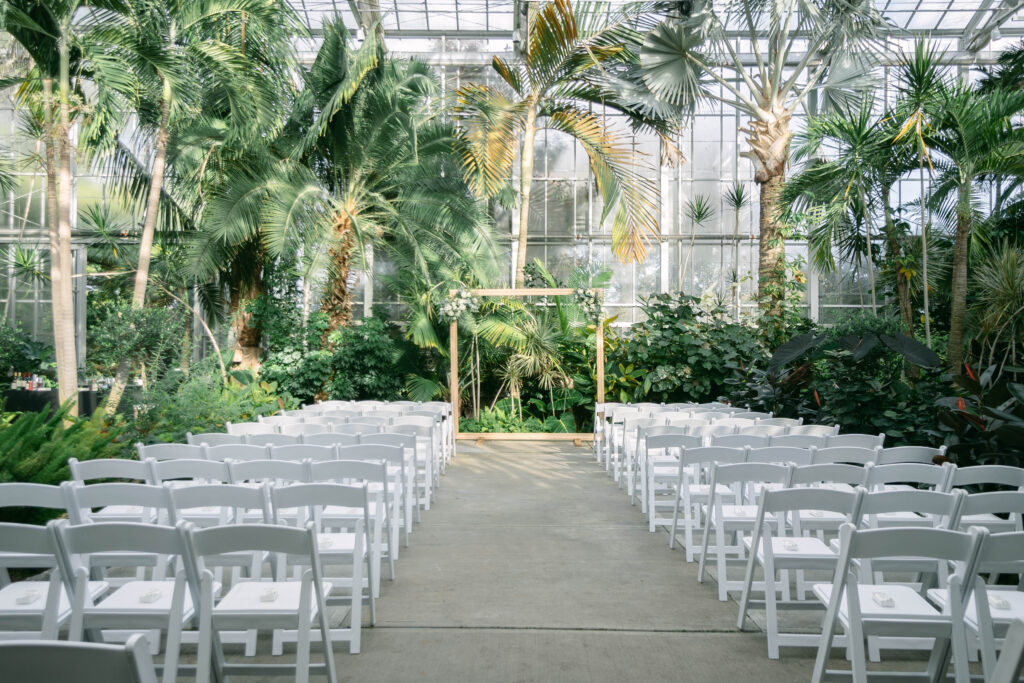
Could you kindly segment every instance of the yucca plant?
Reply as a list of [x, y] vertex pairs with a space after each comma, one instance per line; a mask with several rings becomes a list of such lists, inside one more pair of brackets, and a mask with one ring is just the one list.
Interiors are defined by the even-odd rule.
[[695, 239], [698, 228], [714, 217], [716, 212], [708, 195], [696, 194], [686, 203], [684, 214], [691, 226], [691, 233], [687, 253], [682, 262], [682, 271], [680, 277], [680, 286], [685, 292], [685, 277], [689, 266], [691, 262]]
[[[784, 243], [780, 236], [783, 226], [779, 211], [779, 200], [789, 160], [792, 117], [811, 91], [819, 91], [826, 106], [845, 101], [850, 92], [872, 86], [867, 77], [875, 48], [887, 27], [873, 0], [725, 0], [721, 2], [692, 3], [692, 12], [670, 18], [646, 36], [641, 54], [643, 76], [651, 91], [659, 98], [691, 114], [703, 103], [715, 100], [749, 118], [749, 124], [741, 130], [750, 148], [743, 154], [753, 162], [755, 182], [760, 186], [760, 232], [759, 295], [766, 310], [777, 311], [783, 294]], [[750, 67], [734, 44], [736, 34], [742, 35], [757, 63]]]
[[590, 105], [626, 115], [635, 129], [651, 130], [661, 137], [667, 149], [674, 149], [671, 139], [675, 119], [643, 100], [643, 89], [633, 76], [638, 65], [637, 49], [641, 35], [634, 27], [645, 18], [643, 8], [613, 9], [606, 3], [573, 3], [569, 0], [553, 0], [537, 8], [527, 2], [529, 13], [523, 59], [513, 64], [496, 55], [491, 65], [505, 86], [500, 88], [482, 84], [467, 84], [456, 91], [454, 112], [461, 122], [461, 160], [472, 188], [479, 196], [494, 197], [507, 194], [514, 164], [518, 155], [520, 172], [519, 217], [515, 287], [525, 286], [531, 187], [534, 175], [534, 140], [539, 129], [551, 129], [572, 136], [586, 153], [603, 201], [602, 223], [610, 217], [614, 254], [623, 262], [644, 260], [647, 240], [658, 236], [657, 185], [645, 172], [628, 136], [614, 132]]
[[[734, 219], [732, 249], [733, 272], [732, 277], [732, 298], [734, 307], [735, 319], [739, 322], [740, 314], [740, 290], [739, 267], [739, 242], [740, 212], [749, 204], [749, 195], [745, 184], [737, 182], [724, 193], [723, 198], [726, 205], [733, 211]], [[722, 257], [724, 261], [724, 247]]]

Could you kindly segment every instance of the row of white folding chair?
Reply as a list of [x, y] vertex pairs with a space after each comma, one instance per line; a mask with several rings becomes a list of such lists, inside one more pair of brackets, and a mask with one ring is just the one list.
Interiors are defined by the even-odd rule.
[[[339, 447], [387, 445], [401, 448], [406, 456], [403, 490], [407, 492], [409, 503], [406, 507], [405, 523], [408, 534], [411, 530], [413, 507], [419, 515], [419, 505], [429, 508], [436, 482], [437, 464], [430, 456], [425, 441], [430, 435], [429, 430], [415, 426], [395, 427], [393, 432], [381, 432], [374, 430], [352, 434], [314, 434], [301, 437], [301, 446], [291, 443], [279, 443], [280, 434], [248, 435], [244, 437], [249, 443], [231, 443], [230, 440], [243, 437], [222, 434], [190, 435], [193, 441], [203, 439], [199, 444], [136, 444], [139, 459], [154, 458], [159, 460], [182, 459], [263, 459], [273, 457], [273, 449], [278, 448], [281, 457], [316, 458], [315, 455], [301, 456], [302, 446], [317, 447]], [[208, 438], [225, 436], [224, 440]]]
[[379, 401], [327, 401], [311, 405], [303, 406], [299, 411], [285, 411], [282, 415], [291, 416], [330, 415], [335, 412], [343, 412], [348, 413], [357, 412], [361, 414], [367, 411], [399, 411], [407, 415], [432, 415], [439, 419], [443, 454], [442, 465], [446, 465], [454, 454], [454, 431], [453, 408], [451, 403], [437, 401], [427, 402], [397, 401], [393, 402]]
[[[194, 675], [202, 683], [208, 682], [214, 669], [218, 680], [233, 672], [252, 674], [261, 668], [280, 673], [280, 665], [227, 664], [216, 632], [256, 628], [291, 629], [300, 635], [293, 674], [296, 681], [308, 681], [311, 670], [326, 673], [329, 681], [337, 681], [332, 647], [324, 647], [324, 665], [310, 666], [310, 644], [313, 620], [319, 621], [319, 637], [328, 642], [337, 637], [327, 618], [327, 596], [332, 584], [324, 579], [317, 530], [313, 521], [299, 528], [268, 524], [222, 526], [199, 530], [186, 522], [173, 526], [107, 523], [72, 526], [64, 519], [43, 527], [0, 523], [0, 549], [46, 556], [57, 568], [49, 582], [20, 582], [0, 590], [5, 600], [21, 606], [21, 622], [28, 625], [33, 617], [48, 627], [47, 637], [57, 637], [52, 624], [69, 624], [69, 639], [80, 640], [87, 634], [104, 630], [161, 631], [167, 634], [163, 667], [163, 683], [173, 683], [179, 674], [178, 657], [182, 631], [190, 625], [197, 625], [199, 648]], [[96, 591], [98, 582], [89, 580], [89, 568], [126, 552], [164, 558], [175, 569], [173, 578], [130, 582], [112, 591]], [[290, 565], [306, 568], [297, 582], [280, 575], [266, 581], [257, 576], [223, 591], [211, 570], [227, 556], [252, 553], [277, 555]], [[353, 502], [360, 494], [352, 487], [334, 487], [330, 493], [332, 501]], [[0, 615], [0, 623], [9, 623], [10, 615]], [[349, 644], [358, 649], [358, 639]]]
[[621, 425], [626, 417], [647, 418], [657, 415], [667, 416], [674, 415], [676, 419], [691, 419], [692, 414], [699, 413], [704, 415], [703, 422], [708, 422], [714, 417], [714, 413], [720, 412], [726, 416], [741, 410], [716, 402], [704, 404], [681, 403], [669, 404], [641, 403], [637, 404], [601, 403], [595, 405], [594, 437], [595, 457], [599, 462], [603, 461], [609, 467], [608, 461], [612, 452], [621, 447]]
[[[206, 460], [146, 460], [107, 459], [79, 462], [73, 458], [68, 461], [73, 482], [82, 485], [91, 481], [116, 479], [142, 481], [155, 485], [169, 483], [173, 486], [196, 483], [238, 483], [272, 481], [279, 483], [314, 483], [336, 480], [347, 471], [349, 479], [360, 472], [375, 473], [376, 469], [365, 470], [360, 463], [368, 463], [374, 468], [383, 468], [369, 483], [375, 496], [382, 495], [381, 523], [385, 529], [387, 549], [376, 546], [374, 551], [387, 557], [393, 579], [394, 573], [393, 562], [397, 559], [399, 530], [403, 530], [404, 542], [408, 546], [412, 509], [411, 478], [407, 473], [405, 460], [400, 447], [380, 444], [365, 444], [357, 446], [331, 448], [323, 446], [284, 446], [269, 449], [270, 459], [238, 457], [217, 458]], [[138, 505], [104, 507], [93, 517], [110, 521], [154, 521], [151, 514], [147, 517]], [[320, 465], [335, 462], [346, 463], [341, 465]], [[250, 455], [236, 452], [232, 455]]]
[[[321, 435], [335, 433], [347, 435], [356, 435], [371, 432], [390, 432], [414, 435], [421, 446], [420, 450], [424, 455], [419, 473], [423, 482], [421, 503], [429, 510], [433, 490], [439, 486], [446, 459], [443, 435], [444, 429], [440, 428], [435, 418], [427, 416], [410, 416], [390, 420], [389, 424], [378, 420], [376, 424], [366, 423], [351, 423], [340, 425], [297, 424], [280, 426], [260, 423], [227, 423], [227, 433], [234, 435], [244, 435], [249, 442], [259, 442], [270, 438], [278, 432], [293, 435], [300, 435], [303, 443], [321, 443], [332, 441], [332, 437]], [[192, 441], [201, 440], [202, 436], [193, 435]], [[266, 434], [260, 438], [255, 435]]]
[[[702, 506], [708, 505], [712, 492], [707, 482], [710, 469], [716, 464], [757, 462], [764, 463], [791, 463], [795, 465], [810, 465], [810, 450], [789, 448], [741, 449], [718, 447], [680, 448], [674, 481], [668, 489], [671, 494], [673, 514], [670, 527], [670, 547], [674, 547], [676, 533], [680, 526], [683, 533], [687, 562], [695, 559], [693, 533], [699, 527]], [[913, 488], [901, 482], [914, 482], [918, 487], [927, 486], [943, 492], [954, 468], [949, 462], [941, 467], [919, 463], [898, 463], [879, 465], [869, 463], [863, 467], [861, 484], [872, 490], [896, 485], [901, 489]], [[666, 519], [657, 517], [657, 509], [667, 507], [667, 502], [652, 495], [648, 500], [651, 530], [665, 523]], [[901, 521], [908, 522], [920, 517], [905, 518]], [[651, 486], [654, 495], [658, 491]]]

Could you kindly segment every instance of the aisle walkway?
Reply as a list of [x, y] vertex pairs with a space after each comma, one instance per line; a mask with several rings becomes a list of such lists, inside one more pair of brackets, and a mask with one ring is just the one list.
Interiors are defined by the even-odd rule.
[[713, 585], [701, 586], [680, 552], [670, 552], [665, 534], [649, 534], [643, 519], [592, 460], [588, 449], [552, 444], [503, 442], [475, 448], [462, 442], [458, 456], [444, 478], [437, 505], [424, 515], [398, 565], [399, 581], [384, 586], [376, 627], [364, 631], [363, 654], [337, 656], [344, 681], [503, 681], [808, 681], [812, 659], [791, 654], [778, 663], [767, 660], [763, 634], [735, 631], [736, 603], [718, 603]]

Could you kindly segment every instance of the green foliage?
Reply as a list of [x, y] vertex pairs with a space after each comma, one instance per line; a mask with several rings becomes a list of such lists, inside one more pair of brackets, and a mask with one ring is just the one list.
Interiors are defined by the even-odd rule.
[[137, 402], [140, 406], [135, 416], [127, 425], [132, 441], [153, 442], [184, 442], [186, 432], [224, 431], [226, 422], [242, 422], [256, 420], [259, 415], [269, 415], [280, 410], [297, 407], [298, 402], [286, 395], [278, 396], [275, 383], [256, 380], [248, 371], [234, 371], [226, 384], [222, 381], [215, 358], [210, 357], [192, 365], [187, 374], [178, 368], [173, 369], [146, 390]]
[[361, 323], [338, 329], [330, 334], [329, 340], [335, 349], [331, 362], [334, 374], [328, 385], [330, 398], [346, 400], [372, 399], [381, 400], [393, 400], [399, 398], [403, 385], [403, 377], [394, 370], [400, 352], [394, 340], [388, 333], [385, 321], [375, 318], [365, 318]]
[[[569, 433], [578, 431], [572, 411], [565, 411], [558, 415], [547, 415], [543, 420], [528, 413], [521, 416], [509, 397], [496, 402], [494, 408], [486, 407], [482, 409], [478, 419], [465, 418], [460, 421], [460, 431], [472, 433], [531, 433]], [[541, 402], [540, 411], [548, 408]]]
[[[942, 393], [944, 384], [936, 369], [942, 360], [923, 344], [899, 333], [901, 323], [896, 319], [856, 313], [823, 333], [798, 335], [776, 349], [766, 369], [742, 368], [731, 381], [733, 402], [788, 417], [803, 417], [809, 421], [841, 425], [844, 432], [886, 433], [889, 445], [938, 443], [936, 399]], [[908, 367], [916, 368], [911, 374]]]
[[134, 366], [145, 365], [149, 373], [157, 366], [169, 364], [179, 356], [185, 331], [186, 312], [179, 307], [153, 307], [133, 308], [129, 299], [105, 299], [92, 303], [91, 322], [88, 338], [89, 345], [88, 362], [98, 373], [113, 375], [120, 361], [126, 357]]
[[[26, 482], [55, 485], [70, 477], [67, 461], [71, 456], [81, 460], [116, 457], [122, 452], [124, 427], [104, 423], [99, 416], [90, 419], [69, 417], [70, 403], [57, 411], [46, 410], [42, 412], [17, 414], [5, 413], [0, 421], [0, 482]], [[41, 523], [53, 514], [30, 509], [0, 508], [0, 522]]]
[[709, 310], [702, 309], [696, 298], [679, 294], [659, 294], [647, 298], [642, 307], [647, 320], [634, 326], [624, 346], [624, 357], [620, 374], [613, 382], [624, 388], [633, 383], [632, 375], [639, 370], [644, 373], [642, 385], [633, 385], [643, 391], [633, 394], [636, 399], [646, 395], [646, 400], [671, 401], [703, 401], [712, 400], [722, 395], [735, 366], [761, 363], [766, 359], [767, 350], [754, 326], [734, 322], [725, 308], [717, 305]]
[[0, 321], [0, 379], [10, 378], [15, 373], [41, 373], [45, 370], [49, 370], [52, 363], [53, 350], [47, 344], [33, 340], [31, 336], [21, 328], [19, 323], [12, 323], [6, 320]]
[[1024, 383], [1019, 382], [1024, 376], [1024, 368], [1008, 367], [1000, 374], [998, 366], [992, 365], [978, 376], [969, 366], [966, 374], [958, 376], [954, 379], [964, 391], [964, 396], [943, 397], [937, 401], [942, 432], [946, 435], [947, 454], [957, 465], [994, 464], [1024, 466]]

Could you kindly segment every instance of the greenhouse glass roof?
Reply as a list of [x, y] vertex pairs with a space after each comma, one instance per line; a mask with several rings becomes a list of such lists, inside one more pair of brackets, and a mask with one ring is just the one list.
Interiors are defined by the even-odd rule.
[[[353, 29], [369, 24], [379, 12], [385, 34], [396, 38], [441, 36], [475, 38], [511, 38], [515, 27], [514, 17], [523, 0], [289, 0], [314, 35], [325, 21], [340, 13], [347, 26]], [[1024, 34], [1024, 0], [876, 0], [877, 7], [895, 26], [897, 32], [959, 38], [959, 49], [974, 52], [983, 49], [1001, 49]]]

